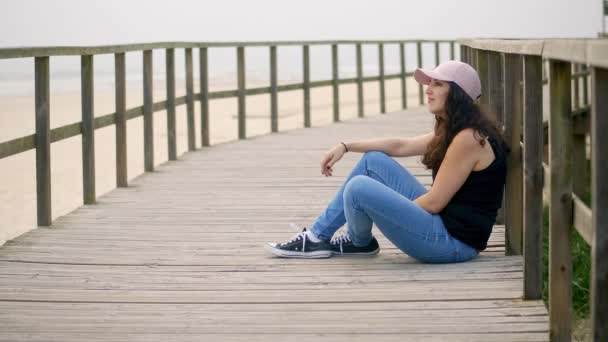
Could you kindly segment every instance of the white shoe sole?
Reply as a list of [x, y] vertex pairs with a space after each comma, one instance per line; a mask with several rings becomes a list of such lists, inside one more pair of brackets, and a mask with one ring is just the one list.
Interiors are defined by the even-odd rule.
[[376, 255], [380, 252], [380, 248], [376, 250], [371, 252], [361, 253], [352, 253], [342, 254], [338, 252], [333, 252], [334, 257], [335, 256], [342, 257], [371, 257]]
[[312, 259], [329, 258], [333, 256], [333, 251], [322, 251], [306, 252], [288, 251], [282, 250], [270, 244], [265, 244], [264, 247], [267, 251], [276, 256], [286, 258], [299, 258]]

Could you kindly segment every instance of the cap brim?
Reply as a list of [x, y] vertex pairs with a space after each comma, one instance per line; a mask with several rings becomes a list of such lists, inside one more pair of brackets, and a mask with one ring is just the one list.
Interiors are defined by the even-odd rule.
[[453, 80], [435, 71], [418, 68], [419, 69], [416, 69], [414, 73], [414, 77], [417, 82], [422, 84], [427, 85], [431, 82], [431, 79], [433, 79], [445, 81], [453, 81]]

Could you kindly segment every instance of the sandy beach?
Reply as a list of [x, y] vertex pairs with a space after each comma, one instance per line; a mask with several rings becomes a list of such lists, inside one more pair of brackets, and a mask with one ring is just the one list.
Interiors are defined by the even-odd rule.
[[[0, 218], [0, 245], [36, 227], [35, 150], [0, 160]], [[82, 173], [81, 140], [79, 136], [52, 144], [51, 158], [52, 188], [52, 209], [53, 219], [70, 212], [82, 205]], [[0, 142], [34, 133], [34, 96], [0, 96]], [[115, 188], [115, 127], [111, 126], [97, 131], [95, 137], [96, 161], [96, 189], [98, 197]], [[212, 145], [237, 139], [237, 98], [214, 100], [210, 101], [210, 141]], [[76, 92], [51, 92], [51, 127], [53, 128], [80, 121], [80, 93]], [[247, 137], [270, 133], [270, 106], [269, 95], [247, 96]], [[279, 93], [279, 130], [284, 131], [303, 127], [302, 90]], [[128, 178], [132, 179], [143, 173], [143, 121], [141, 117], [129, 121], [127, 126], [128, 142]], [[332, 87], [311, 88], [311, 119], [313, 127], [332, 124]], [[154, 114], [154, 135], [155, 165], [167, 162], [166, 110]], [[357, 119], [357, 96], [355, 84], [340, 86], [340, 108], [342, 120]], [[365, 115], [379, 115], [379, 82], [369, 82], [364, 85]], [[95, 117], [114, 112], [114, 94], [112, 89], [103, 89], [95, 92]], [[187, 151], [186, 105], [177, 107], [177, 142], [178, 156]], [[401, 110], [400, 80], [390, 80], [386, 83], [386, 107], [388, 112]], [[127, 90], [127, 108], [143, 105], [142, 87], [130, 86]], [[417, 107], [417, 85], [411, 77], [408, 81], [408, 106]], [[154, 102], [166, 99], [165, 82], [156, 81], [154, 87]], [[195, 102], [196, 144], [200, 148], [200, 105]], [[177, 80], [177, 97], [185, 94], [184, 80]], [[212, 87], [211, 91], [234, 88], [229, 81], [222, 85]], [[248, 81], [248, 87], [263, 86], [268, 84]]]

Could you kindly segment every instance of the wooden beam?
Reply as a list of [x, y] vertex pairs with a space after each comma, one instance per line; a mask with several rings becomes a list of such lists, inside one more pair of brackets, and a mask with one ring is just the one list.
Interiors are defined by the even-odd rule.
[[572, 275], [570, 229], [572, 224], [572, 146], [572, 119], [570, 114], [571, 108], [571, 79], [569, 63], [553, 60], [549, 60], [549, 75], [550, 109], [549, 132], [550, 197], [549, 234], [549, 293], [550, 335], [552, 341], [570, 341], [571, 337], [572, 305]]
[[364, 97], [363, 78], [362, 45], [360, 44], [356, 44], [356, 64], [357, 74], [356, 78], [357, 82], [357, 93], [358, 115], [360, 118], [364, 117]]
[[210, 146], [209, 127], [209, 96], [208, 73], [208, 49], [205, 47], [199, 49], [199, 85], [200, 89], [201, 123], [200, 121], [201, 129], [201, 145], [204, 147]]
[[380, 96], [380, 112], [385, 115], [386, 112], [386, 104], [385, 89], [385, 85], [384, 54], [384, 45], [379, 43], [378, 48], [379, 71], [379, 76], [380, 80], [379, 84]]
[[[524, 258], [524, 299], [540, 299], [542, 295], [543, 278], [542, 280], [542, 260], [543, 194], [543, 187], [544, 171], [542, 163], [543, 151], [543, 145], [542, 90], [542, 59], [538, 56], [523, 56], [523, 78], [524, 82], [523, 109], [523, 141], [524, 145], [523, 154], [523, 216], [524, 246], [523, 250]], [[505, 106], [505, 113], [510, 112]]]
[[177, 160], [176, 131], [176, 113], [175, 96], [176, 98], [175, 89], [175, 52], [173, 48], [166, 49], [166, 84], [167, 106], [167, 123], [168, 157], [169, 160]]
[[116, 181], [117, 187], [128, 187], [128, 169], [127, 158], [128, 154], [127, 150], [126, 97], [126, 72], [125, 53], [118, 53], [114, 55], [115, 63], [115, 111], [116, 109], [115, 122], [116, 150]]
[[608, 341], [608, 214], [606, 210], [608, 206], [608, 183], [605, 178], [608, 173], [608, 162], [606, 158], [608, 142], [608, 97], [608, 70], [594, 67], [591, 69], [592, 78], [591, 90], [592, 94], [591, 106], [592, 110], [591, 120], [592, 152], [592, 173], [591, 190], [593, 194], [591, 203], [592, 211], [593, 240], [591, 246], [592, 269], [591, 274], [591, 308], [592, 340], [597, 341]]
[[36, 137], [36, 169], [37, 191], [37, 222], [39, 226], [49, 226], [52, 224], [51, 197], [51, 167], [50, 155], [51, 151], [50, 144], [50, 92], [49, 57], [35, 57], [35, 106], [36, 110], [35, 115]]
[[[489, 97], [490, 97], [488, 77], [489, 74], [488, 51], [482, 50], [475, 50], [476, 60], [476, 68], [480, 78], [481, 84], [481, 91], [482, 95], [479, 101], [484, 106], [489, 106]], [[494, 117], [495, 121], [498, 118]], [[491, 114], [496, 114], [495, 112]]]
[[338, 84], [339, 77], [339, 73], [338, 50], [338, 45], [333, 43], [332, 48], [332, 78], [333, 84], [332, 82], [333, 96], [333, 118], [334, 122], [340, 122], [340, 115], [339, 92], [339, 82]]
[[277, 90], [278, 80], [277, 55], [277, 46], [270, 46], [270, 86], [271, 90], [270, 95], [271, 121], [271, 132], [275, 133], [279, 131], [278, 124], [278, 94]]
[[81, 115], [82, 143], [83, 187], [83, 204], [94, 204], [96, 199], [95, 182], [95, 138], [94, 115], [94, 61], [92, 55], [83, 55], [81, 58]]
[[311, 127], [311, 115], [310, 92], [310, 50], [308, 45], [303, 45], [303, 89], [304, 123], [304, 127], [308, 128]]
[[237, 47], [237, 71], [238, 97], [238, 139], [247, 139], [246, 128], [246, 96], [245, 92], [246, 86], [245, 56], [245, 47]]
[[401, 72], [400, 76], [401, 82], [401, 89], [402, 107], [403, 109], [407, 109], [407, 84], [406, 67], [406, 63], [405, 44], [401, 43], [400, 45], [399, 43], [400, 57], [400, 66]]
[[[416, 41], [417, 55], [417, 64], [418, 68], [422, 68], [422, 56], [423, 58], [422, 49], [422, 45], [420, 41], [418, 41], [417, 43]], [[422, 84], [418, 83], [418, 85], [419, 105], [423, 105], [424, 103], [424, 97], [423, 88]]]
[[144, 109], [143, 113], [144, 129], [144, 167], [146, 172], [150, 172], [154, 170], [154, 132], [153, 125], [154, 121], [153, 114], [153, 57], [152, 50], [145, 50], [143, 53], [143, 91]]
[[[507, 162], [508, 168], [505, 193], [505, 251], [507, 255], [521, 255], [523, 235], [522, 230], [522, 204], [523, 200], [522, 187], [522, 164], [520, 143], [522, 120], [522, 101], [520, 84], [522, 79], [522, 65], [520, 55], [510, 54], [505, 54], [504, 72], [504, 88], [497, 92], [499, 77], [493, 77], [491, 84], [496, 93], [492, 92], [491, 96], [495, 95], [505, 103], [499, 107], [501, 111], [504, 105], [505, 115], [505, 138], [511, 149]], [[491, 73], [503, 73], [503, 71], [494, 70], [500, 65], [493, 63]], [[492, 99], [491, 103], [496, 103], [497, 99]], [[495, 59], [496, 55], [491, 57]]]
[[194, 102], [193, 61], [193, 57], [192, 48], [185, 48], [185, 70], [186, 92], [187, 119], [188, 149], [190, 151], [196, 150], [195, 116], [194, 106]]
[[440, 45], [438, 41], [437, 40], [434, 44], [435, 60], [435, 66], [438, 66], [440, 63]]

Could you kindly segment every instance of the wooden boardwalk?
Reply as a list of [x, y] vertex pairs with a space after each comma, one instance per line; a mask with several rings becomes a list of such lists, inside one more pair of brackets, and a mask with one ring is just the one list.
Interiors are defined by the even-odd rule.
[[[317, 217], [361, 154], [348, 154], [336, 165], [334, 178], [321, 177], [318, 163], [323, 152], [334, 143], [375, 136], [412, 135], [431, 130], [431, 116], [417, 109], [309, 129], [302, 129], [228, 143], [186, 154], [178, 161], [165, 164], [133, 181], [129, 188], [115, 190], [99, 198], [97, 205], [85, 206], [57, 220], [52, 228], [39, 228], [0, 247], [0, 341], [225, 341], [369, 341], [548, 341], [548, 316], [542, 301], [522, 301], [522, 256], [504, 256], [504, 229], [496, 227], [487, 250], [476, 260], [462, 264], [422, 265], [393, 247], [383, 236], [378, 236], [383, 251], [375, 258], [308, 260], [279, 259], [269, 256], [262, 247], [266, 241], [283, 241], [296, 233], [288, 228], [289, 221], [308, 225]], [[430, 184], [430, 174], [412, 158], [399, 160], [426, 184]]]

